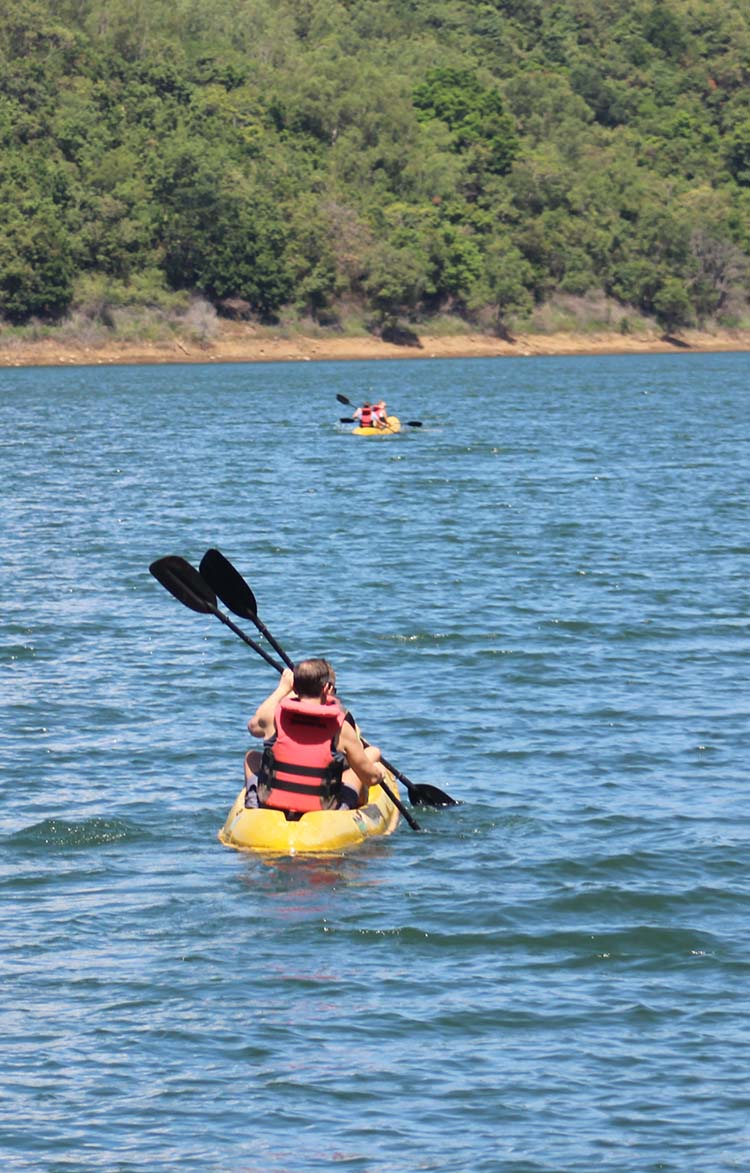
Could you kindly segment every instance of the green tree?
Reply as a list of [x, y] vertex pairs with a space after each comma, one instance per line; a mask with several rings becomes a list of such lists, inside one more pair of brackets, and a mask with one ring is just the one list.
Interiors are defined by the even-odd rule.
[[291, 294], [292, 284], [285, 257], [288, 233], [282, 209], [274, 202], [272, 189], [223, 166], [221, 155], [207, 144], [177, 135], [155, 163], [151, 190], [160, 207], [159, 233], [162, 243], [165, 274], [174, 289], [196, 289], [211, 298], [242, 297], [261, 315], [273, 314]]
[[428, 230], [426, 243], [431, 268], [430, 281], [436, 306], [441, 306], [449, 299], [454, 299], [460, 306], [470, 300], [483, 271], [483, 258], [479, 244], [468, 228], [446, 222], [440, 222]]
[[518, 142], [512, 118], [505, 112], [502, 97], [497, 89], [484, 87], [472, 71], [450, 68], [440, 68], [429, 71], [423, 84], [416, 86], [413, 93], [414, 105], [421, 120], [440, 119], [451, 130], [454, 149], [461, 153], [471, 152], [469, 170], [480, 177], [484, 172], [503, 175], [507, 173], [518, 151]]
[[315, 198], [309, 196], [295, 203], [290, 220], [287, 259], [295, 307], [318, 321], [325, 316], [324, 312], [341, 289], [337, 274], [336, 258], [330, 225], [324, 211]]
[[670, 334], [693, 323], [693, 317], [691, 297], [684, 283], [676, 277], [667, 277], [653, 297], [653, 308], [658, 321], [662, 325], [666, 332]]
[[7, 227], [2, 247], [5, 303], [15, 319], [62, 312], [72, 284], [124, 297], [166, 296], [157, 273], [185, 295], [242, 296], [262, 315], [285, 307], [324, 318], [339, 301], [357, 302], [357, 311], [420, 317], [449, 308], [461, 313], [511, 306], [598, 288], [648, 314], [677, 314], [683, 290], [693, 320], [742, 319], [748, 301], [750, 134], [747, 63], [750, 58], [750, 9], [739, 0], [483, 0], [473, 5], [447, 0], [257, 0], [241, 5], [231, 0], [5, 0], [0, 25], [0, 202]]
[[35, 206], [12, 212], [4, 216], [4, 229], [0, 237], [0, 316], [18, 324], [31, 317], [60, 318], [70, 305], [73, 293], [73, 269], [70, 241], [60, 226], [54, 208], [48, 202], [40, 202]]
[[725, 151], [728, 167], [735, 181], [743, 187], [750, 187], [750, 117], [735, 126], [726, 144]]
[[402, 314], [409, 316], [415, 312], [426, 291], [430, 289], [429, 259], [425, 251], [416, 251], [412, 248], [394, 246], [385, 240], [374, 244], [367, 259], [367, 272], [363, 285], [382, 323], [392, 323]]
[[498, 328], [503, 333], [507, 331], [509, 319], [523, 317], [532, 311], [534, 299], [531, 291], [535, 280], [533, 267], [516, 246], [507, 237], [496, 237], [487, 249], [483, 296], [475, 301], [474, 308], [479, 309], [485, 301], [494, 306]]
[[673, 58], [679, 58], [685, 53], [687, 46], [687, 35], [681, 19], [665, 0], [657, 0], [646, 15], [643, 25], [644, 34], [647, 40], [667, 56]]

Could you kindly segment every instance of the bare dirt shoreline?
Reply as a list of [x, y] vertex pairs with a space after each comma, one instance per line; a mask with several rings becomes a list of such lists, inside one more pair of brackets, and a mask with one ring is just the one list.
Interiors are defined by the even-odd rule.
[[33, 341], [0, 338], [0, 367], [181, 363], [229, 363], [295, 361], [454, 358], [560, 355], [635, 354], [662, 353], [681, 354], [750, 350], [750, 330], [728, 330], [717, 332], [686, 331], [677, 339], [666, 339], [655, 332], [625, 335], [617, 332], [589, 334], [560, 333], [519, 335], [511, 342], [480, 333], [420, 338], [419, 345], [395, 345], [371, 336], [351, 337], [294, 337], [286, 339], [261, 333], [256, 327], [227, 322], [213, 341], [202, 343], [175, 339], [159, 343], [111, 342], [89, 345], [55, 338]]

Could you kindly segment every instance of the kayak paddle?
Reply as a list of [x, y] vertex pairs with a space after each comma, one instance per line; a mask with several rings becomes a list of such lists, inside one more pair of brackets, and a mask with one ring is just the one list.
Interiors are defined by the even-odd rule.
[[251, 621], [265, 637], [287, 666], [293, 670], [295, 664], [259, 618], [256, 599], [249, 585], [232, 563], [217, 549], [212, 548], [205, 553], [200, 563], [200, 575], [211, 590], [215, 592], [232, 612], [241, 618]]
[[[263, 648], [249, 637], [217, 608], [216, 595], [200, 574], [190, 563], [178, 556], [173, 555], [154, 561], [149, 567], [150, 572], [170, 593], [185, 605], [196, 612], [214, 614], [266, 661], [280, 673], [284, 670], [283, 666], [267, 654]], [[385, 792], [413, 830], [421, 830], [418, 824], [384, 780], [380, 783]]]
[[[200, 562], [200, 574], [228, 608], [240, 617], [250, 620], [266, 638], [274, 649], [289, 667], [293, 669], [293, 663], [281, 646], [258, 617], [255, 597], [250, 587], [230, 561], [218, 549], [209, 549]], [[439, 807], [457, 805], [458, 801], [431, 784], [415, 784], [383, 757], [382, 764], [406, 786], [411, 804]], [[363, 745], [368, 746], [367, 742], [362, 738]]]
[[186, 606], [195, 612], [213, 614], [249, 645], [273, 667], [280, 673], [284, 668], [260, 646], [238, 627], [217, 607], [216, 596], [196, 569], [184, 559], [175, 555], [155, 560], [149, 567], [150, 573], [175, 597]]

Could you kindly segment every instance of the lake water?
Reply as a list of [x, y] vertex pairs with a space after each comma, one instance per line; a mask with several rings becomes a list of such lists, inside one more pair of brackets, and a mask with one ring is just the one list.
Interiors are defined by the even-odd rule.
[[[0, 846], [2, 1030], [0, 1149], [3, 1170], [282, 1173], [314, 1171], [508, 1173], [746, 1170], [750, 1156], [748, 895], [750, 712], [750, 355], [702, 355], [0, 370], [0, 489], [2, 493]], [[277, 681], [273, 671], [215, 618], [188, 612], [147, 573], [153, 558], [177, 552], [196, 564], [211, 545], [228, 555], [253, 586], [261, 617], [293, 657], [327, 653], [364, 732], [412, 781], [437, 784], [463, 805], [415, 812], [421, 824], [341, 858], [264, 860], [223, 848], [215, 837], [240, 786], [247, 717]], [[384, 442], [350, 437], [334, 394], [386, 397], [390, 411], [425, 424]]]

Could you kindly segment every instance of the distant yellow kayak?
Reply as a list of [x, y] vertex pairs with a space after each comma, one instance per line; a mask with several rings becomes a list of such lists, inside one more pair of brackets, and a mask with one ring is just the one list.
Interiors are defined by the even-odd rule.
[[391, 436], [397, 434], [401, 431], [401, 423], [398, 417], [390, 415], [386, 417], [386, 427], [361, 426], [355, 427], [352, 431], [352, 435], [363, 436], [374, 436], [381, 437]]
[[[266, 808], [244, 808], [245, 790], [240, 792], [218, 837], [225, 846], [267, 854], [306, 855], [337, 853], [358, 846], [371, 837], [391, 834], [399, 823], [399, 811], [380, 785], [370, 787], [369, 800], [366, 806], [353, 810], [308, 811], [298, 819], [288, 821], [283, 811]], [[387, 773], [386, 781], [395, 795], [399, 797], [397, 783], [391, 774]]]

